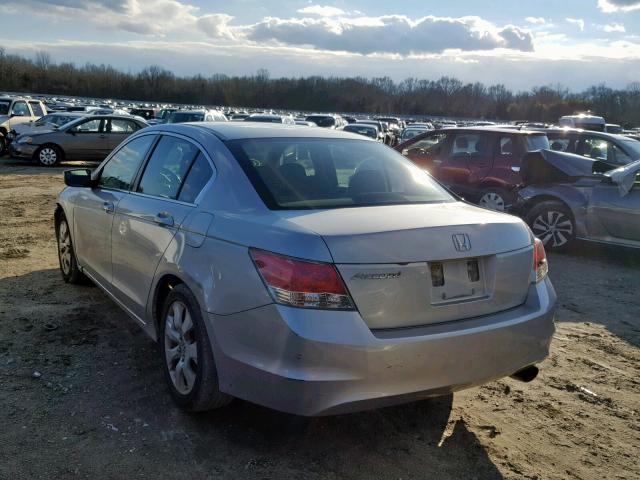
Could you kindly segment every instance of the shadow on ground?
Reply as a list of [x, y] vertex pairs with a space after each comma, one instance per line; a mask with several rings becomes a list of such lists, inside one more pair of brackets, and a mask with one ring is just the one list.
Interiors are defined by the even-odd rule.
[[172, 404], [164, 382], [156, 347], [98, 288], [64, 285], [57, 270], [50, 269], [0, 280], [0, 373], [4, 405], [0, 413], [0, 444], [4, 451], [0, 477], [15, 478], [132, 478], [140, 476], [147, 478], [249, 478], [272, 479], [381, 478], [496, 479], [502, 477], [483, 446], [462, 419], [451, 418], [453, 395], [405, 405], [355, 414], [310, 419], [284, 414], [238, 400], [221, 410], [198, 414], [185, 414]]

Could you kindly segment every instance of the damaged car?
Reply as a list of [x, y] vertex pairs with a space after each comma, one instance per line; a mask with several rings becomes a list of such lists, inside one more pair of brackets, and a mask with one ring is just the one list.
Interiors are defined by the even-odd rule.
[[604, 162], [572, 154], [550, 151], [528, 153], [523, 160], [521, 171], [524, 186], [519, 190], [516, 210], [548, 250], [561, 250], [570, 246], [575, 239], [585, 240], [640, 248], [640, 160], [620, 167]]

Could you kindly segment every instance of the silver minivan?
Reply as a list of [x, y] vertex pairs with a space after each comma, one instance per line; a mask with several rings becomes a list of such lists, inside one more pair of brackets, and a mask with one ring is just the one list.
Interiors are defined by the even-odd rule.
[[172, 396], [180, 406], [193, 412], [223, 406], [235, 397], [287, 412], [309, 416], [341, 413], [411, 401], [456, 391], [510, 375], [530, 381], [548, 352], [554, 328], [555, 292], [549, 279], [544, 248], [519, 218], [470, 205], [454, 197], [431, 177], [386, 146], [362, 136], [328, 129], [243, 122], [158, 125], [129, 136], [96, 170], [74, 170], [65, 172], [66, 187], [59, 195], [55, 217], [61, 271], [65, 282], [81, 282], [86, 276], [103, 289], [160, 347], [161, 361]]

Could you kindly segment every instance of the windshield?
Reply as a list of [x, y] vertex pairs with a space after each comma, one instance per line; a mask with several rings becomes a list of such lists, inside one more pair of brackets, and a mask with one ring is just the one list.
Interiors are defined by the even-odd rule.
[[8, 115], [9, 113], [10, 103], [12, 102], [6, 101], [0, 101], [0, 115]]
[[203, 121], [205, 115], [201, 113], [177, 112], [173, 112], [169, 117], [167, 123], [175, 123], [194, 122]]
[[546, 135], [526, 135], [525, 138], [526, 149], [528, 152], [542, 150], [550, 149], [549, 141]]
[[640, 141], [629, 139], [627, 140], [622, 140], [621, 142], [625, 147], [627, 151], [631, 154], [631, 156], [634, 160], [636, 159], [640, 159]]
[[335, 125], [335, 120], [333, 117], [325, 116], [308, 116], [307, 118], [306, 116], [306, 121], [310, 121], [315, 123], [320, 127], [330, 127]]
[[361, 206], [445, 202], [454, 201], [450, 194], [428, 175], [391, 149], [379, 143], [365, 140], [288, 138], [234, 140], [226, 143], [269, 209], [322, 209]]

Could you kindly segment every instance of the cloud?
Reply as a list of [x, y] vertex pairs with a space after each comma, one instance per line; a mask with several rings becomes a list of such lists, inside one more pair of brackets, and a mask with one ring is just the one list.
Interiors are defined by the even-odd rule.
[[224, 37], [232, 39], [234, 38], [233, 29], [229, 25], [229, 23], [234, 17], [224, 14], [209, 14], [198, 18], [196, 21], [197, 28], [211, 38], [224, 38]]
[[313, 19], [309, 18], [295, 19], [284, 19], [269, 17], [245, 29], [246, 38], [256, 42], [275, 42], [288, 45], [304, 45], [323, 50], [353, 52], [361, 54], [388, 53], [401, 55], [442, 52], [451, 49], [467, 51], [480, 50], [491, 50], [500, 48], [527, 51], [533, 51], [532, 35], [527, 31], [511, 25], [500, 28], [478, 17], [451, 18], [428, 16], [415, 21], [401, 15], [391, 15], [378, 17], [362, 17], [347, 19]]
[[546, 20], [542, 17], [526, 17], [525, 20], [527, 22], [536, 25], [542, 25], [546, 23]]
[[573, 24], [577, 25], [580, 30], [580, 31], [584, 31], [585, 27], [585, 22], [583, 19], [569, 18], [571, 17], [567, 18], [566, 17], [566, 21], [572, 24]]
[[612, 23], [610, 24], [602, 25], [597, 28], [601, 28], [604, 32], [613, 33], [625, 33], [626, 31], [624, 25], [617, 23]]
[[635, 10], [640, 10], [640, 0], [598, 0], [598, 6], [604, 13], [627, 12]]
[[329, 6], [311, 5], [298, 10], [298, 13], [321, 16], [322, 17], [331, 17], [342, 16], [346, 15], [346, 12], [340, 8]]

